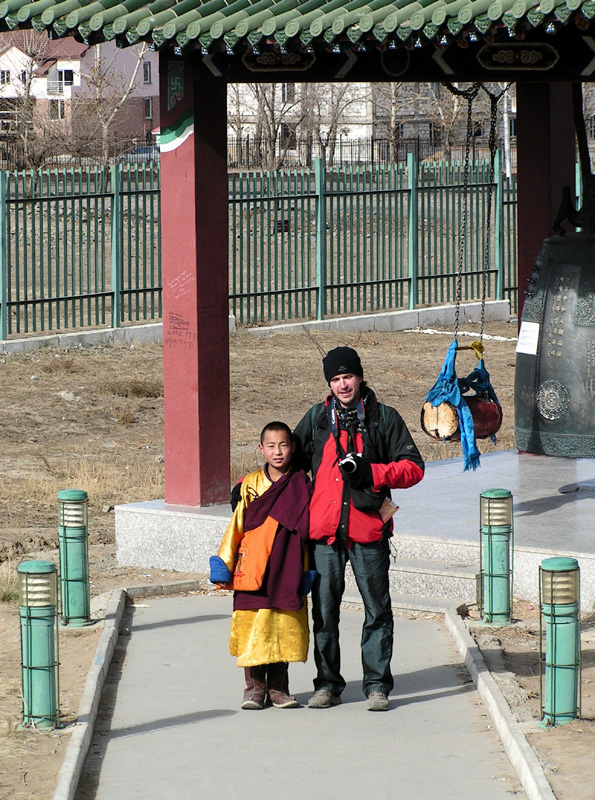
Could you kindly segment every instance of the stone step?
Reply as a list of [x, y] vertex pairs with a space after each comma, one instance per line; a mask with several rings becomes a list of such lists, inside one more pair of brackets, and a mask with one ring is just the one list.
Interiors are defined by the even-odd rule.
[[[447, 609], [452, 609], [456, 606], [452, 602], [443, 598], [424, 597], [400, 595], [391, 592], [391, 604], [394, 611], [414, 614], [419, 613], [428, 614], [444, 614]], [[342, 600], [342, 605], [349, 608], [363, 608], [363, 604], [357, 590], [347, 589]]]
[[426, 559], [411, 559], [395, 558], [389, 570], [389, 576], [391, 591], [403, 595], [425, 596], [443, 598], [457, 604], [464, 602], [473, 603], [477, 601], [478, 571], [475, 565], [461, 564], [450, 564], [445, 562]]
[[452, 564], [476, 565], [478, 573], [479, 571], [480, 556], [479, 533], [476, 541], [459, 541], [429, 537], [414, 536], [403, 534], [397, 534], [390, 540], [392, 553], [398, 558], [425, 559], [436, 561], [442, 561]]
[[[452, 564], [442, 561], [427, 559], [397, 558], [392, 561], [389, 572], [391, 594], [397, 595], [434, 598], [446, 601], [451, 605], [472, 604], [477, 603], [479, 579], [478, 568], [474, 564], [456, 563]], [[356, 590], [355, 578], [349, 568], [346, 573], [346, 586]]]

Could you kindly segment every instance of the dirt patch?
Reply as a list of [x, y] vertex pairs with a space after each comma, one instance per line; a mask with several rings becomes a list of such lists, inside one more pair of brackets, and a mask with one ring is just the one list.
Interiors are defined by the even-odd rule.
[[[66, 488], [83, 488], [89, 493], [90, 567], [92, 597], [116, 587], [200, 577], [161, 570], [118, 568], [114, 562], [114, 505], [163, 497], [163, 458], [162, 353], [159, 345], [114, 348], [48, 349], [20, 355], [3, 354], [0, 358], [0, 385], [3, 401], [3, 423], [0, 429], [0, 564], [0, 583], [8, 598], [16, 566], [23, 558], [42, 557], [57, 562], [57, 491]], [[264, 424], [276, 417], [294, 426], [311, 404], [325, 396], [320, 353], [338, 345], [356, 346], [362, 357], [366, 378], [381, 400], [399, 409], [427, 461], [460, 456], [460, 445], [433, 442], [420, 431], [420, 411], [426, 394], [438, 375], [450, 341], [450, 335], [412, 333], [322, 333], [258, 338], [243, 332], [231, 338], [232, 481], [258, 464], [257, 438]], [[15, 800], [51, 796], [69, 739], [68, 723], [75, 720], [85, 679], [101, 632], [99, 625], [76, 631], [60, 628], [60, 702], [65, 728], [47, 733], [17, 729], [21, 719], [19, 614], [14, 600], [0, 603], [0, 675], [0, 797]], [[588, 718], [554, 730], [528, 732], [533, 744], [543, 752], [557, 796], [563, 800], [589, 796], [591, 789], [572, 794], [579, 774], [589, 775], [590, 759], [576, 768], [577, 740], [582, 754], [593, 748], [593, 662], [587, 658], [583, 662], [583, 711]], [[485, 361], [505, 414], [497, 447], [488, 440], [479, 443], [481, 452], [513, 448], [513, 400], [516, 324], [488, 324], [486, 334], [500, 338], [485, 340]], [[518, 675], [515, 708], [529, 719], [539, 718], [538, 663], [534, 632], [514, 627], [495, 634], [506, 650], [506, 670]], [[472, 352], [461, 352], [458, 361], [458, 374], [466, 374], [476, 365]], [[516, 615], [531, 624], [530, 610], [526, 605]], [[591, 622], [585, 622], [585, 635], [589, 634]]]
[[554, 792], [559, 800], [583, 800], [593, 796], [594, 777], [592, 755], [595, 749], [595, 615], [583, 615], [581, 623], [581, 667], [580, 672], [581, 718], [561, 726], [543, 729], [538, 724], [542, 717], [542, 679], [545, 642], [543, 624], [540, 631], [539, 611], [536, 606], [517, 599], [513, 607], [514, 625], [488, 629], [475, 628], [474, 636], [495, 679], [522, 727], [529, 742], [538, 756]]

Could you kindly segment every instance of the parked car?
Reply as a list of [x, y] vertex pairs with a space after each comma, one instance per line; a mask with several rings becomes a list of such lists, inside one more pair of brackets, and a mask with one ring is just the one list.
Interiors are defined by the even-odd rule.
[[120, 155], [118, 161], [121, 163], [139, 163], [159, 160], [160, 156], [160, 150], [158, 145], [146, 145], [144, 146], [140, 146], [127, 153]]

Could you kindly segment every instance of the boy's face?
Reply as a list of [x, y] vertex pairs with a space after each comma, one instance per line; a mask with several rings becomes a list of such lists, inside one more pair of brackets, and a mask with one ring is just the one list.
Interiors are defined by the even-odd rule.
[[289, 466], [292, 455], [295, 449], [295, 443], [291, 442], [290, 438], [285, 430], [266, 430], [263, 436], [262, 442], [259, 446], [259, 450], [267, 464], [275, 470], [281, 473], [285, 472]]

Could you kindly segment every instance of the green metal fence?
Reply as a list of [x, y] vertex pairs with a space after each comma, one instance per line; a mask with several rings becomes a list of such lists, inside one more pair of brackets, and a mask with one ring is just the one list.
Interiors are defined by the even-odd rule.
[[123, 323], [161, 317], [161, 282], [159, 165], [128, 164], [111, 167], [79, 168], [13, 172], [0, 172], [0, 340], [9, 336], [88, 327], [117, 326]]
[[[489, 298], [508, 298], [516, 310], [516, 186], [504, 180], [498, 167], [495, 182], [490, 186], [488, 162], [473, 162], [465, 193], [462, 163], [417, 162], [411, 153], [406, 164], [343, 167], [325, 170], [319, 160], [313, 170], [237, 173], [229, 175], [230, 309], [240, 323], [251, 324], [410, 308], [454, 300], [461, 242], [464, 301], [480, 298], [485, 254], [488, 206], [491, 202], [487, 292]], [[155, 320], [161, 318], [161, 275], [159, 163], [0, 173], [0, 337]], [[464, 196], [468, 204], [468, 225], [463, 227]]]
[[[347, 166], [325, 170], [319, 160], [313, 172], [303, 170], [233, 174], [230, 178], [230, 309], [240, 323], [258, 323], [373, 312], [452, 302], [455, 298], [458, 271], [462, 273], [462, 300], [467, 301], [481, 299], [487, 247], [487, 299], [510, 299], [512, 309], [516, 311], [516, 186], [502, 177], [498, 153], [494, 181], [490, 183], [490, 166], [487, 160], [472, 163], [466, 189], [463, 163], [417, 162], [411, 153], [405, 165]], [[465, 196], [467, 200], [467, 225], [463, 225]]]

